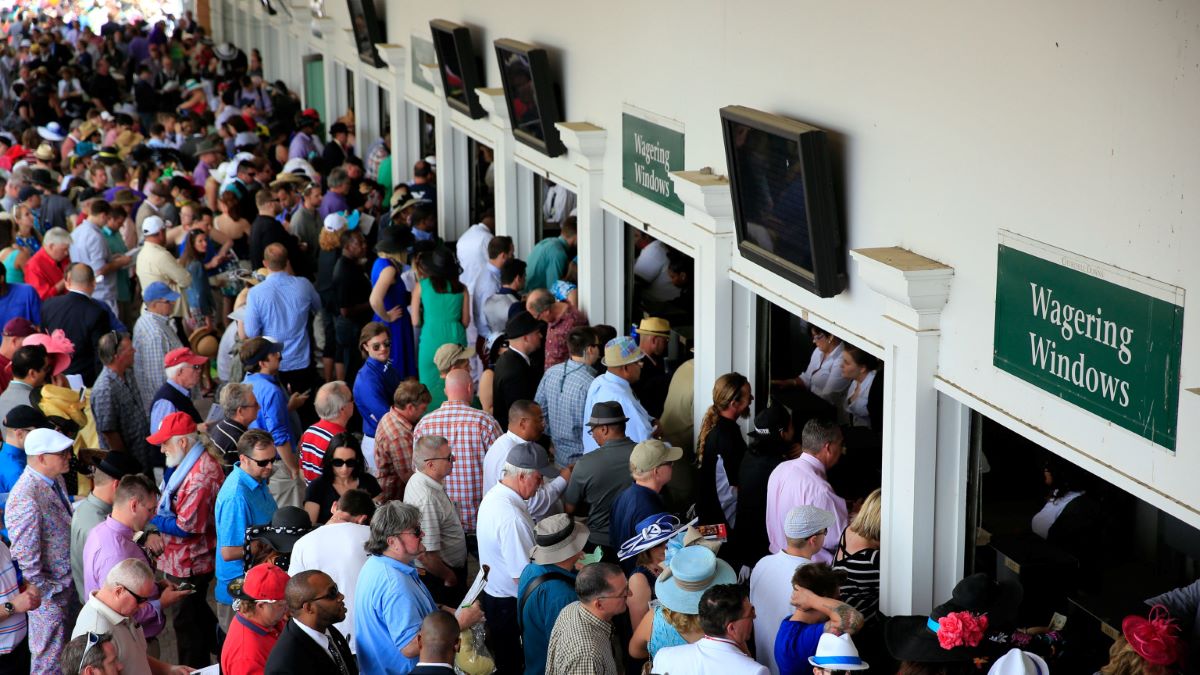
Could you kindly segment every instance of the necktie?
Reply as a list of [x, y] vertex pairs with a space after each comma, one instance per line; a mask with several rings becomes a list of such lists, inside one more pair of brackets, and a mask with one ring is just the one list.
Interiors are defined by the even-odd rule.
[[71, 510], [70, 503], [61, 485], [57, 481], [54, 484], [54, 491], [69, 513]]
[[342, 675], [349, 675], [349, 672], [336, 644], [330, 635], [327, 632], [328, 642], [328, 649], [334, 661]]

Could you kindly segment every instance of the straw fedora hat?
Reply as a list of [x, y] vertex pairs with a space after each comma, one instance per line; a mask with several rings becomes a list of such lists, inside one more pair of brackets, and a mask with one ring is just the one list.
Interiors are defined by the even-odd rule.
[[201, 327], [190, 333], [188, 341], [190, 349], [198, 355], [210, 358], [217, 356], [219, 345], [219, 340], [215, 333], [211, 328], [205, 327]]

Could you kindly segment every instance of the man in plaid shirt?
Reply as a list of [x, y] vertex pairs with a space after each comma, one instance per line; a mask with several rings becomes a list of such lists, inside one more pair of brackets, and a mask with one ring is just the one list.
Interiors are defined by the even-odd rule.
[[413, 435], [414, 425], [425, 413], [431, 401], [431, 396], [426, 386], [414, 377], [401, 382], [394, 393], [392, 406], [382, 419], [376, 429], [376, 443], [374, 449], [378, 480], [381, 490], [378, 500], [384, 502], [403, 498], [406, 484], [416, 469], [413, 463], [414, 441]]
[[156, 393], [166, 380], [163, 363], [167, 353], [183, 346], [179, 337], [170, 322], [170, 316], [180, 295], [168, 287], [165, 283], [156, 281], [143, 290], [143, 299], [146, 310], [135, 324], [132, 339], [135, 352], [133, 373], [145, 412], [148, 416]]
[[423, 435], [445, 436], [455, 457], [453, 472], [445, 478], [446, 491], [459, 513], [465, 533], [475, 533], [478, 507], [483, 496], [483, 459], [487, 450], [504, 431], [492, 416], [470, 406], [473, 394], [471, 376], [468, 371], [454, 370], [447, 375], [445, 387], [447, 399], [437, 410], [425, 416], [416, 426], [413, 432], [413, 442], [418, 442]]
[[546, 417], [549, 433], [555, 444], [555, 463], [562, 468], [572, 466], [583, 453], [583, 423], [586, 416], [584, 408], [589, 387], [596, 376], [594, 366], [600, 355], [601, 348], [595, 330], [587, 325], [573, 328], [567, 338], [570, 359], [547, 369], [537, 388], [534, 401], [540, 405]]

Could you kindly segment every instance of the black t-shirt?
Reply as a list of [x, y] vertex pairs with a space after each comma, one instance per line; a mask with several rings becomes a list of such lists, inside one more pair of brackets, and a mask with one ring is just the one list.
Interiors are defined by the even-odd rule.
[[[364, 268], [358, 261], [341, 256], [335, 265], [333, 273], [334, 298], [335, 306], [338, 310], [361, 305], [369, 298], [371, 291], [371, 285]], [[368, 306], [363, 309], [346, 317], [350, 320], [365, 325], [372, 315], [372, 311]], [[339, 311], [337, 316], [341, 315]]]
[[282, 225], [272, 217], [266, 216], [259, 216], [253, 221], [250, 237], [250, 260], [253, 270], [262, 267], [265, 248], [272, 243], [280, 243], [287, 249], [288, 259], [291, 263], [294, 276], [307, 277], [309, 273], [306, 257], [302, 255], [297, 239], [287, 232]]
[[737, 487], [740, 483], [740, 467], [747, 448], [740, 429], [736, 422], [720, 416], [705, 440], [702, 462], [695, 482], [696, 512], [700, 524], [721, 524], [727, 522], [716, 489], [716, 469], [718, 456], [723, 460], [724, 467], [730, 486]]
[[[332, 506], [340, 499], [340, 494], [336, 491], [332, 480], [323, 475], [308, 485], [305, 497], [305, 502], [313, 502], [319, 504], [319, 511], [317, 521], [318, 525], [323, 524], [330, 519]], [[373, 498], [381, 494], [381, 489], [376, 479], [365, 471], [359, 478], [357, 488], [365, 491]]]

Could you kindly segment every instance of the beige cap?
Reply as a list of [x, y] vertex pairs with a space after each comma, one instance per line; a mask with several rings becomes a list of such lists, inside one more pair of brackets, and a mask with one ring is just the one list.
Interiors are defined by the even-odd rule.
[[471, 354], [466, 347], [453, 343], [447, 343], [438, 348], [433, 359], [436, 366], [441, 373], [445, 373], [449, 371], [456, 362], [469, 360]]
[[650, 439], [637, 444], [630, 455], [630, 465], [636, 472], [647, 472], [663, 464], [681, 459], [683, 455], [682, 448], [672, 447], [657, 439]]

